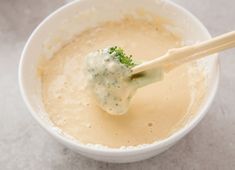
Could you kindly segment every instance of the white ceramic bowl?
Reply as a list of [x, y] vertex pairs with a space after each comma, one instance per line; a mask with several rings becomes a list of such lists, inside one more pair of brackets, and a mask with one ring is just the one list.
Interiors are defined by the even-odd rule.
[[155, 15], [166, 18], [172, 21], [173, 26], [169, 26], [170, 29], [182, 35], [186, 40], [195, 41], [199, 41], [209, 39], [210, 35], [205, 27], [201, 24], [199, 20], [186, 10], [170, 1], [166, 0], [127, 0], [78, 0], [64, 6], [57, 10], [45, 19], [34, 31], [27, 42], [22, 53], [19, 69], [19, 83], [23, 98], [30, 112], [40, 125], [60, 142], [78, 153], [97, 160], [109, 162], [131, 162], [146, 159], [156, 155], [164, 151], [170, 147], [189, 132], [205, 115], [215, 95], [217, 89], [219, 76], [219, 69], [217, 56], [208, 58], [202, 61], [208, 72], [207, 78], [208, 84], [208, 90], [204, 101], [196, 116], [184, 127], [166, 139], [158, 142], [140, 147], [136, 147], [125, 149], [114, 149], [84, 145], [64, 135], [56, 128], [52, 124], [48, 119], [45, 112], [41, 98], [41, 85], [39, 76], [37, 74], [37, 67], [42, 57], [51, 57], [54, 52], [75, 35], [87, 28], [93, 26], [102, 21], [112, 20], [120, 18], [123, 14], [136, 13], [133, 11], [148, 11]]

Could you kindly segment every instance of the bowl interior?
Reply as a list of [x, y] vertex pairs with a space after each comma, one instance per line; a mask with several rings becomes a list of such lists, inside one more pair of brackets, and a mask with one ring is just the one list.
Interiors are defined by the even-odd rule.
[[[40, 78], [37, 74], [37, 68], [43, 57], [44, 58], [49, 58], [63, 45], [86, 28], [94, 26], [101, 22], [112, 20], [116, 20], [127, 14], [133, 15], [137, 17], [148, 17], [147, 15], [143, 15], [143, 13], [148, 12], [155, 16], [156, 16], [165, 18], [171, 22], [165, 26], [172, 31], [184, 37], [186, 43], [205, 40], [210, 38], [209, 34], [202, 24], [190, 14], [184, 10], [168, 1], [158, 0], [150, 0], [146, 1], [140, 0], [108, 0], [80, 0], [69, 4], [61, 8], [45, 19], [33, 33], [27, 43], [22, 54], [19, 79], [20, 79], [21, 90], [26, 103], [34, 117], [38, 120], [40, 124], [54, 135], [62, 139], [66, 142], [70, 142], [79, 147], [82, 145], [74, 142], [71, 139], [67, 138], [57, 129], [56, 129], [48, 119], [41, 98], [41, 85]], [[207, 71], [208, 90], [205, 99], [205, 101], [198, 113], [191, 122], [188, 123], [177, 135], [182, 137], [190, 129], [201, 119], [213, 98], [217, 84], [218, 74], [217, 57], [210, 57], [200, 61], [200, 65]], [[110, 150], [106, 148], [102, 150]]]

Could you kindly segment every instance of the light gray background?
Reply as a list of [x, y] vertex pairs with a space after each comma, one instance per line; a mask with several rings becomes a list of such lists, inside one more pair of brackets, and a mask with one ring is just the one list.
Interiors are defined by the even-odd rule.
[[[19, 92], [17, 77], [17, 70], [21, 51], [29, 35], [42, 19], [57, 8], [65, 3], [63, 0], [0, 0], [0, 170], [19, 170], [23, 169], [30, 170], [49, 170], [53, 169], [60, 170], [72, 170], [79, 169], [83, 170], [104, 169], [122, 170], [126, 169], [135, 170], [153, 170], [160, 169], [169, 170], [173, 169], [192, 170], [230, 170], [235, 169], [235, 50], [228, 51], [220, 55], [221, 63], [221, 79], [218, 93], [213, 104], [208, 113], [201, 123], [188, 135], [171, 149], [160, 155], [151, 159], [140, 162], [128, 164], [112, 164], [99, 162], [91, 160], [79, 155], [59, 144], [41, 128], [31, 116], [28, 111], [23, 102]], [[197, 16], [207, 27], [212, 34], [217, 35], [235, 29], [235, 0], [177, 0], [175, 1], [185, 7]]]

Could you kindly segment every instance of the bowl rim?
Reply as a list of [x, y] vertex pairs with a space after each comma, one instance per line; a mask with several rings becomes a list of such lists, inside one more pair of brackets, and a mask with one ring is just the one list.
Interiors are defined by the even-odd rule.
[[[26, 52], [31, 41], [39, 29], [55, 15], [63, 10], [80, 2], [82, 0], [75, 0], [71, 2], [60, 7], [53, 12], [44, 19], [34, 30], [31, 34], [26, 43], [21, 54], [18, 71], [18, 81], [21, 95], [27, 107], [31, 114], [36, 120], [40, 125], [40, 126], [53, 136], [59, 141], [63, 143], [67, 146], [75, 148], [75, 149], [85, 153], [89, 153], [93, 154], [94, 152], [105, 155], [114, 155], [112, 154], [119, 155], [132, 155], [138, 153], [143, 153], [154, 150], [169, 146], [183, 137], [195, 127], [201, 120], [205, 115], [210, 107], [216, 94], [218, 88], [220, 73], [219, 59], [217, 54], [214, 54], [216, 67], [215, 80], [214, 84], [205, 102], [192, 120], [183, 127], [168, 137], [162, 140], [148, 144], [144, 144], [140, 147], [136, 146], [128, 147], [124, 149], [120, 148], [101, 147], [89, 146], [89, 144], [83, 144], [69, 138], [65, 136], [59, 135], [57, 131], [56, 131], [50, 126], [44, 123], [43, 120], [38, 117], [36, 112], [33, 108], [28, 101], [28, 98], [25, 92], [25, 88], [23, 80], [23, 74], [24, 60]], [[212, 38], [210, 34], [206, 28], [197, 17], [196, 17], [190, 12], [181, 6], [170, 0], [164, 0], [164, 2], [180, 10], [187, 15], [199, 25], [201, 30], [207, 34], [208, 38]]]

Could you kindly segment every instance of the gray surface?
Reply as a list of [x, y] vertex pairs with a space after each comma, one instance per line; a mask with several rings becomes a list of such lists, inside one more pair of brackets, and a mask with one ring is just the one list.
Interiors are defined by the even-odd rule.
[[[158, 156], [148, 160], [136, 163], [126, 164], [115, 164], [103, 163], [88, 159], [79, 155], [59, 144], [41, 128], [31, 116], [25, 106], [20, 96], [17, 79], [17, 69], [21, 51], [26, 40], [35, 27], [45, 16], [64, 3], [64, 1], [60, 0], [49, 1], [45, 0], [0, 0], [0, 170], [30, 169], [39, 170], [45, 169], [46, 170], [54, 169], [59, 170], [65, 169], [69, 170], [76, 169], [111, 169], [115, 170], [124, 169], [138, 170], [142, 169], [151, 170], [162, 169], [169, 170], [173, 169], [194, 170], [202, 169], [213, 170], [221, 169], [226, 170], [230, 170], [235, 169], [235, 83], [235, 49], [221, 54], [221, 78], [219, 90], [215, 100], [207, 115], [199, 125], [188, 135], [176, 145], [166, 152]], [[235, 1], [233, 0], [177, 0], [177, 2], [181, 4], [198, 16], [211, 32], [214, 35], [235, 29]]]

